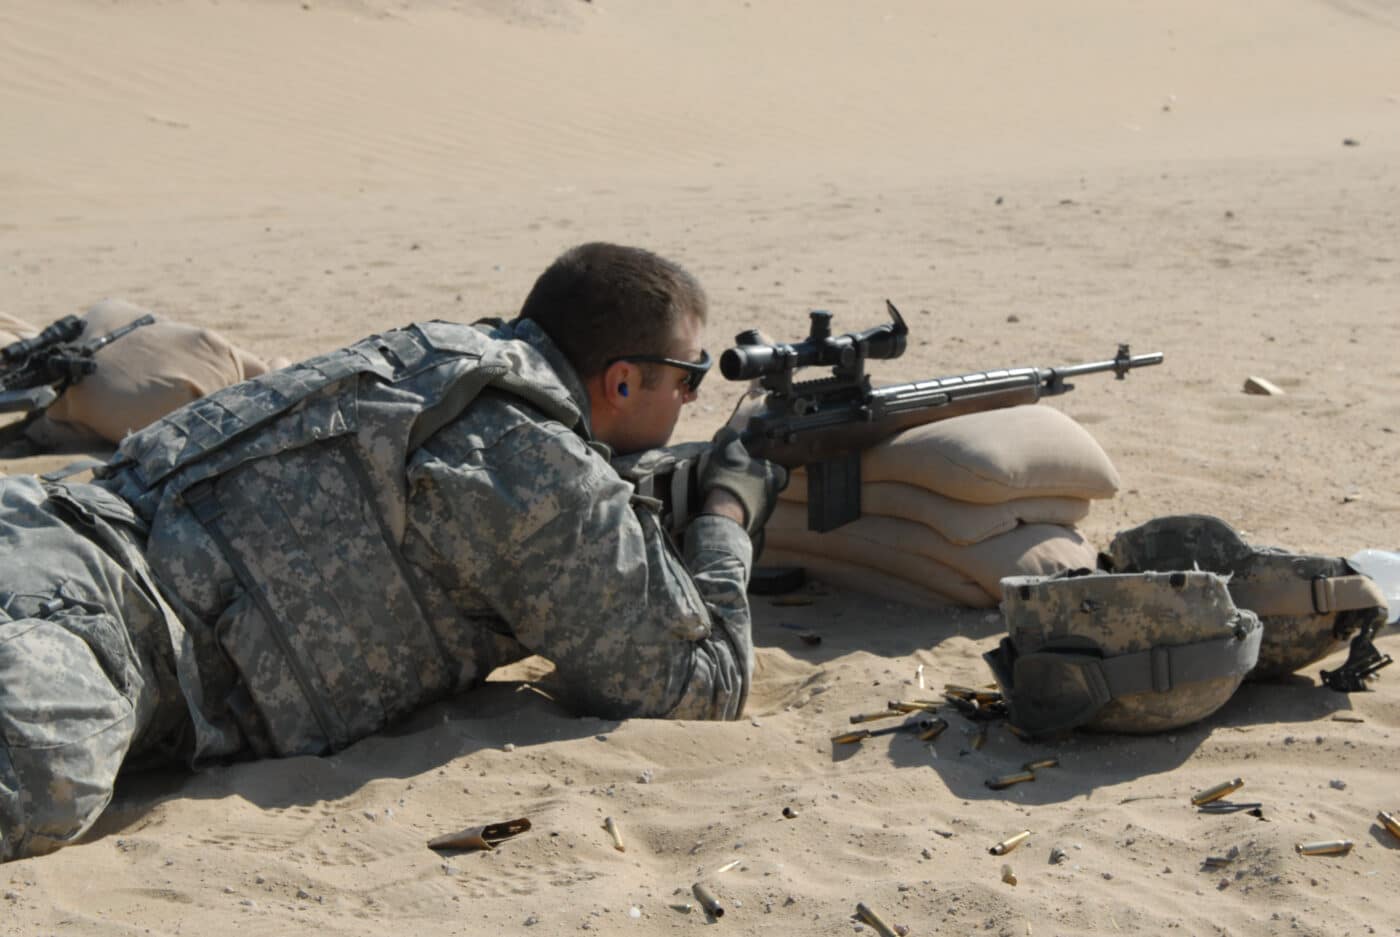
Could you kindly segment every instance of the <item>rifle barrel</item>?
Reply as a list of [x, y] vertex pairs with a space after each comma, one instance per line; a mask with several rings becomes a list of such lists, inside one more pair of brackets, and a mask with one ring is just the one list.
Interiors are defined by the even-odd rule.
[[1137, 368], [1161, 364], [1165, 358], [1162, 352], [1130, 356], [1123, 359], [1115, 359], [1104, 361], [1043, 369], [1050, 374], [1056, 375], [1062, 378], [1109, 371], [1124, 371]]
[[100, 337], [94, 339], [84, 345], [84, 350], [89, 353], [93, 353], [116, 340], [121, 338], [140, 327], [154, 323], [154, 317], [150, 314], [145, 314], [137, 319]]

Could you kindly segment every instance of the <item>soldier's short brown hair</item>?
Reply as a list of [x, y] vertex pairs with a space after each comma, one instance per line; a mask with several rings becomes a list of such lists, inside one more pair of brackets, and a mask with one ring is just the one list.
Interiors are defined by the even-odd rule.
[[683, 315], [695, 316], [703, 323], [707, 314], [707, 299], [698, 281], [678, 264], [643, 249], [594, 241], [574, 247], [559, 256], [537, 279], [520, 310], [520, 318], [534, 320], [572, 364], [584, 381], [602, 372], [608, 359], [623, 355], [668, 355], [674, 351], [668, 346]]

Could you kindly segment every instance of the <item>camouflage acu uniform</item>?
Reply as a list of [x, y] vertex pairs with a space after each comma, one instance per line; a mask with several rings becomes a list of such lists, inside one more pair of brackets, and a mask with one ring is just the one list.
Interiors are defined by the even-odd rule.
[[188, 722], [175, 672], [166, 607], [139, 554], [144, 531], [127, 503], [94, 486], [44, 485], [31, 476], [0, 479], [0, 667], [0, 861], [49, 851], [79, 835], [108, 803], [113, 779], [124, 761], [178, 742], [180, 727]]
[[[127, 439], [99, 484], [133, 509], [132, 528], [149, 530], [143, 556], [123, 554], [124, 568], [147, 567], [176, 613], [167, 624], [170, 679], [189, 716], [185, 755], [193, 762], [238, 755], [316, 754], [340, 749], [426, 702], [472, 687], [498, 666], [535, 653], [553, 660], [564, 700], [582, 711], [610, 717], [735, 718], [742, 709], [753, 665], [745, 585], [752, 549], [741, 526], [723, 517], [698, 516], [685, 533], [683, 557], [662, 530], [652, 505], [609, 467], [607, 448], [589, 439], [585, 391], [566, 361], [532, 322], [484, 328], [430, 322], [376, 336], [341, 351], [214, 393]], [[80, 783], [110, 788], [110, 773]]]

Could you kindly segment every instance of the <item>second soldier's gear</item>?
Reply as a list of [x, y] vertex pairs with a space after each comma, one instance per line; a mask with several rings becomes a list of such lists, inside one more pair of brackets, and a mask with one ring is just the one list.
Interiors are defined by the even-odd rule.
[[[1207, 514], [1160, 517], [1115, 536], [1104, 559], [1113, 571], [1125, 573], [1200, 569], [1223, 575], [1235, 605], [1252, 610], [1265, 626], [1257, 667], [1250, 675], [1253, 680], [1285, 676], [1341, 650], [1354, 637], [1366, 645], [1387, 619], [1386, 599], [1377, 584], [1340, 557], [1292, 553], [1274, 547], [1256, 547], [1246, 543], [1228, 523]], [[1327, 680], [1336, 689], [1362, 689], [1344, 676]], [[1361, 657], [1372, 656], [1362, 648]]]
[[97, 370], [94, 354], [138, 328], [153, 323], [155, 318], [147, 313], [110, 333], [80, 342], [87, 323], [77, 316], [66, 316], [49, 325], [37, 336], [17, 341], [0, 349], [0, 412], [20, 412], [25, 414], [24, 419], [0, 429], [0, 442], [8, 442], [15, 439], [69, 388]]

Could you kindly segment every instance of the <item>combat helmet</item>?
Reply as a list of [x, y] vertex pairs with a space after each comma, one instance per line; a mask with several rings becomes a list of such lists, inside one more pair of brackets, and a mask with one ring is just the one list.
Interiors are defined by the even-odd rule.
[[1030, 735], [1051, 735], [1079, 727], [1112, 732], [1151, 733], [1185, 725], [1211, 715], [1228, 700], [1257, 661], [1262, 629], [1255, 613], [1235, 607], [1221, 575], [1199, 571], [1122, 575], [1081, 570], [1044, 577], [1010, 577], [1002, 579], [1002, 609], [1009, 631], [998, 648], [984, 655], [1002, 689], [1012, 724]]
[[[1278, 548], [1250, 546], [1227, 522], [1208, 514], [1160, 517], [1116, 535], [1100, 563], [1118, 573], [1201, 569], [1223, 575], [1235, 605], [1257, 613], [1265, 627], [1258, 660], [1250, 679], [1268, 679], [1288, 675], [1343, 648], [1354, 633], [1369, 646], [1369, 638], [1385, 622], [1387, 611], [1384, 594], [1374, 581], [1359, 573], [1343, 558], [1290, 553]], [[1326, 673], [1323, 678], [1336, 689], [1355, 689], [1360, 687], [1340, 685]]]

